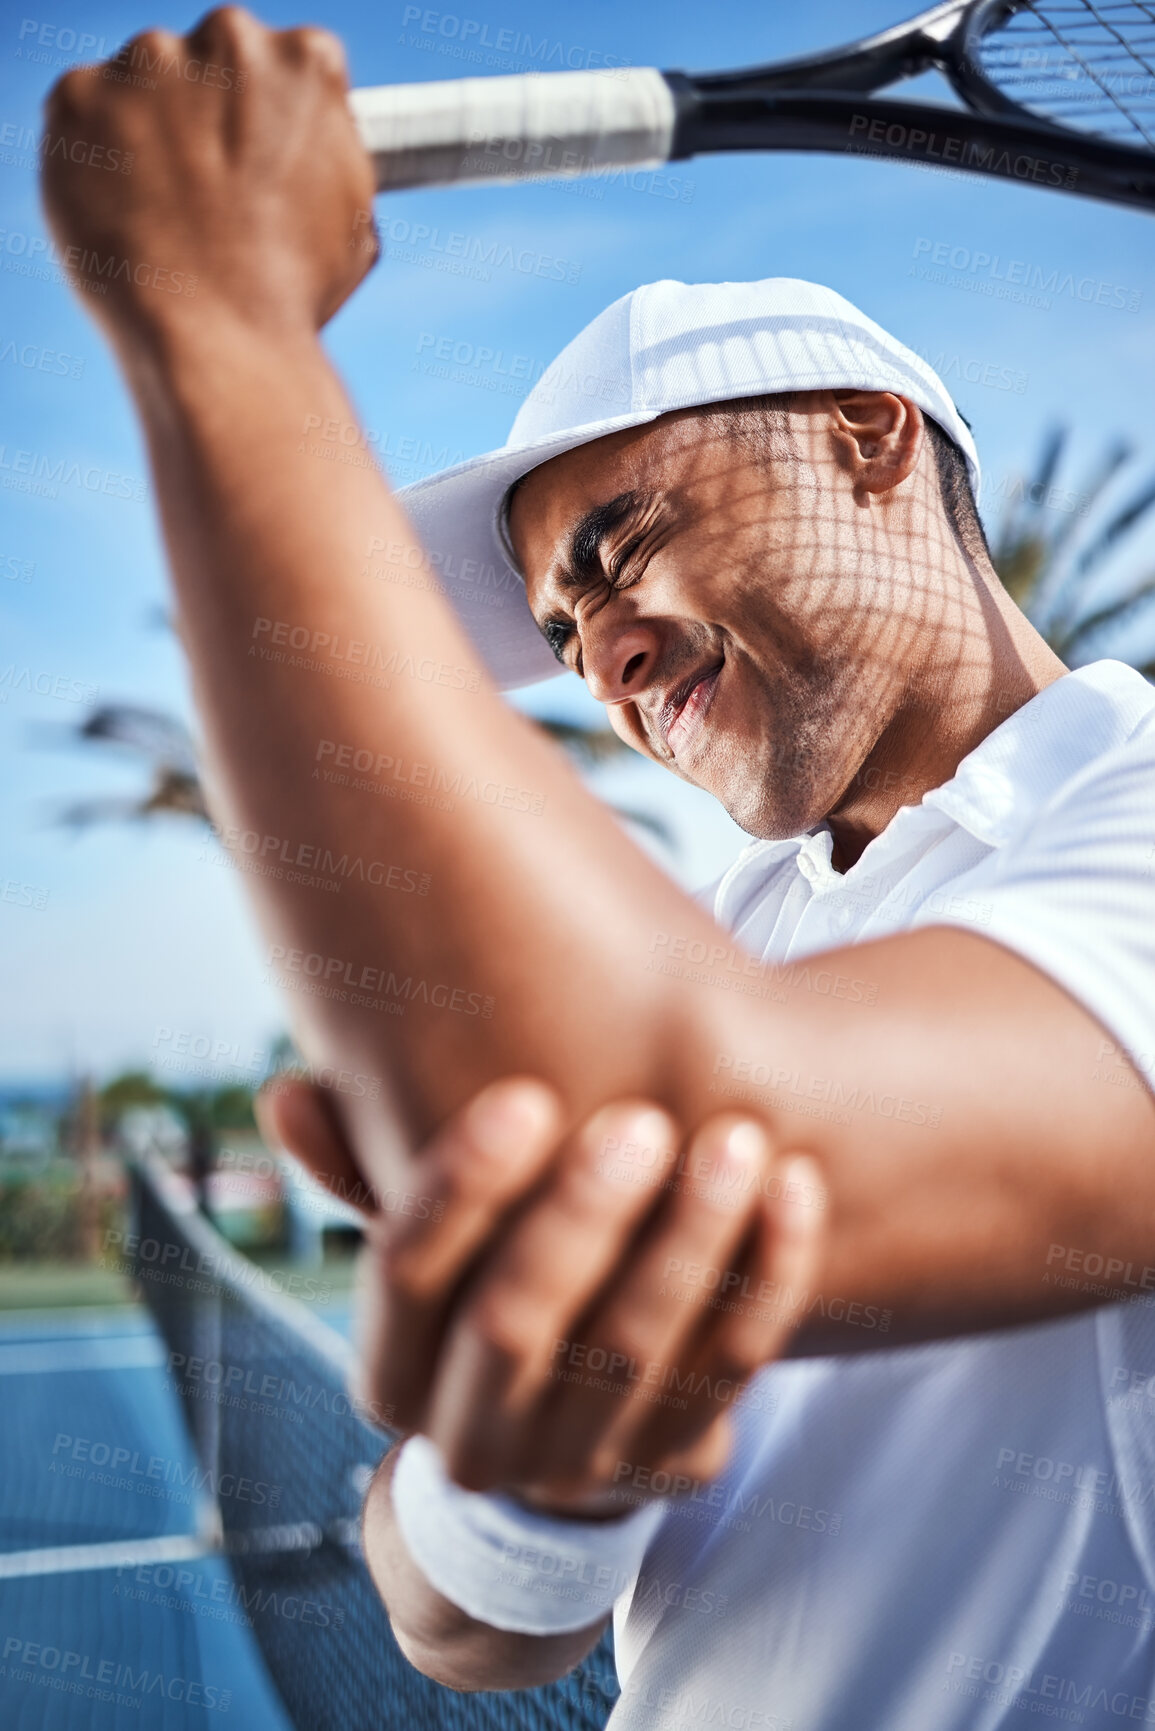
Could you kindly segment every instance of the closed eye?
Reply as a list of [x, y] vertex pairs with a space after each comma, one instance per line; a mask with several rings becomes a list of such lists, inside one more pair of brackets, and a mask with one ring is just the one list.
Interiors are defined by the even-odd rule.
[[647, 538], [643, 531], [637, 535], [615, 554], [607, 565], [608, 576], [612, 585], [615, 589], [632, 586], [632, 584], [624, 584], [622, 579], [631, 559]]

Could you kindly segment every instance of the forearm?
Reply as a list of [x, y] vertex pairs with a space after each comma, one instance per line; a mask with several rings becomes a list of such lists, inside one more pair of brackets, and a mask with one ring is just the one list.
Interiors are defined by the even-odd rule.
[[582, 1630], [540, 1637], [497, 1629], [470, 1616], [433, 1588], [405, 1547], [392, 1506], [390, 1487], [399, 1451], [395, 1451], [379, 1469], [367, 1496], [363, 1525], [366, 1559], [401, 1650], [415, 1667], [441, 1684], [460, 1690], [529, 1688], [558, 1679], [575, 1666], [595, 1645], [605, 1626], [605, 1618]]
[[[416, 545], [403, 513], [375, 468], [324, 462], [302, 451], [305, 425], [319, 418], [355, 427], [355, 415], [317, 343], [266, 340], [251, 329], [190, 322], [162, 357], [135, 358], [130, 372], [148, 432], [186, 646], [191, 660], [218, 823], [269, 841], [270, 857], [347, 858], [384, 883], [348, 873], [335, 893], [281, 876], [247, 875], [269, 946], [277, 946], [294, 1016], [312, 1055], [385, 1078], [393, 1086], [404, 1132], [418, 1136], [489, 1078], [526, 1068], [556, 1083], [578, 1112], [645, 1077], [663, 1085], [658, 979], [641, 966], [649, 929], [642, 910], [710, 932], [710, 922], [634, 847], [548, 743], [496, 695], [446, 602], [434, 592], [375, 582], [363, 574], [371, 540]], [[444, 771], [450, 782], [510, 785], [544, 796], [539, 816], [473, 800], [407, 802], [368, 794], [350, 777], [325, 778], [322, 740]], [[285, 621], [317, 647], [300, 655], [276, 648], [258, 620]], [[412, 982], [397, 1014], [353, 1002], [388, 998], [387, 977]], [[428, 878], [425, 895], [405, 887]]]
[[[1098, 1194], [1131, 1197], [1127, 1208], [1086, 1211], [1105, 1160], [1143, 1193], [1151, 1104], [1144, 1094], [1123, 1098], [1090, 1082], [1100, 1029], [1046, 980], [987, 942], [947, 932], [897, 938], [829, 957], [829, 970], [871, 980], [871, 1003], [839, 1002], [786, 979], [761, 996], [742, 997], [654, 970], [670, 937], [729, 948], [725, 934], [639, 852], [548, 746], [478, 675], [476, 690], [394, 674], [382, 687], [251, 654], [257, 619], [283, 620], [337, 644], [377, 644], [386, 663], [477, 670], [477, 657], [439, 594], [373, 582], [362, 575], [371, 539], [413, 544], [403, 513], [374, 468], [325, 463], [297, 449], [316, 417], [354, 425], [353, 411], [318, 345], [201, 326], [132, 374], [149, 435], [222, 823], [430, 876], [425, 897], [347, 877], [336, 895], [282, 878], [249, 878], [269, 944], [323, 960], [335, 996], [289, 995], [311, 1055], [388, 1079], [403, 1137], [418, 1137], [485, 1081], [514, 1070], [540, 1075], [558, 1088], [575, 1118], [615, 1095], [647, 1093], [689, 1127], [736, 1099], [769, 1121], [780, 1144], [816, 1153], [830, 1181], [832, 1228], [826, 1298], [896, 1310], [895, 1329], [1021, 1318], [1081, 1302], [1043, 1280], [1048, 1244], [1073, 1229], [1107, 1254], [1143, 1255], [1131, 1190], [1105, 1185]], [[540, 819], [463, 800], [456, 809], [376, 798], [313, 773], [323, 738], [547, 794]], [[364, 969], [426, 984], [397, 1017], [355, 1002]], [[350, 1125], [375, 1177], [385, 1177], [378, 1104]], [[493, 1005], [488, 1017], [424, 1001], [436, 985]], [[1113, 1121], [1108, 1152], [1099, 1147], [1108, 1093]], [[314, 979], [288, 970], [287, 984], [308, 987]]]

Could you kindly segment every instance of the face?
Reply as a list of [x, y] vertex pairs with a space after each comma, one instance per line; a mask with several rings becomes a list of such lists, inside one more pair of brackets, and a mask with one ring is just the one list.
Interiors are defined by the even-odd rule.
[[847, 425], [833, 393], [815, 391], [797, 399], [777, 456], [696, 411], [683, 411], [575, 449], [535, 469], [513, 495], [509, 528], [535, 619], [563, 664], [583, 677], [623, 741], [716, 797], [746, 832], [765, 839], [799, 834], [833, 813], [894, 717], [911, 634], [923, 622], [912, 617], [896, 551], [910, 527], [911, 494], [902, 487], [918, 466], [918, 442], [880, 490], [870, 476], [879, 452]]

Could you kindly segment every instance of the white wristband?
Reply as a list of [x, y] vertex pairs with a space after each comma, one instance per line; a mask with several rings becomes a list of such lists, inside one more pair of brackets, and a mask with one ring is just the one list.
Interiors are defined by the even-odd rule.
[[436, 1445], [416, 1434], [402, 1445], [391, 1482], [394, 1513], [407, 1550], [434, 1588], [470, 1616], [500, 1630], [543, 1636], [580, 1629], [604, 1617], [637, 1576], [646, 1550], [667, 1511], [659, 1501], [611, 1522], [571, 1521], [529, 1511], [508, 1496], [463, 1490], [449, 1479]]

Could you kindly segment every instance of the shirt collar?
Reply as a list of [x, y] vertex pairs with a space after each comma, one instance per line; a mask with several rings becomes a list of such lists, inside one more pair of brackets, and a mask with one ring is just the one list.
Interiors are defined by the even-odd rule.
[[1137, 671], [1114, 660], [1101, 660], [1064, 675], [1037, 694], [986, 737], [960, 764], [951, 780], [925, 794], [922, 805], [937, 808], [988, 846], [1001, 846], [1077, 772], [1114, 747], [1125, 743], [1141, 722], [1155, 710], [1155, 690]]
[[[918, 823], [917, 812], [934, 808], [987, 846], [1001, 847], [1078, 771], [1110, 749], [1125, 742], [1145, 718], [1155, 712], [1155, 689], [1135, 670], [1115, 660], [1102, 660], [1064, 675], [1045, 688], [995, 729], [960, 763], [952, 779], [927, 793], [919, 806], [902, 808], [864, 853], [863, 860], [888, 855], [906, 825]], [[707, 893], [718, 917], [730, 926], [738, 922], [748, 867], [757, 860], [759, 884], [771, 868], [787, 858], [808, 853], [822, 876], [842, 885], [852, 874], [834, 874], [831, 867], [832, 837], [825, 820], [808, 833], [788, 839], [750, 841]]]

